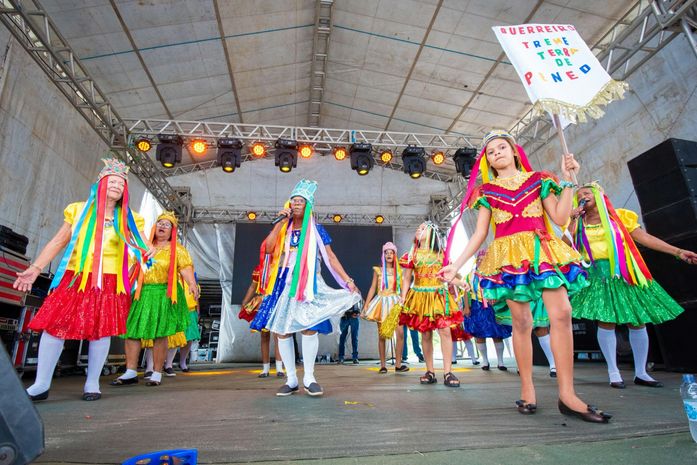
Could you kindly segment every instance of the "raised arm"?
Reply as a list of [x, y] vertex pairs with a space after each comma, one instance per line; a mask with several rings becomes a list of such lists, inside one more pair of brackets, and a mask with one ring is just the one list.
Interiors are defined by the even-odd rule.
[[559, 226], [563, 228], [568, 221], [573, 207], [573, 185], [574, 173], [578, 172], [580, 165], [575, 160], [573, 154], [567, 154], [562, 157], [562, 192], [558, 199], [555, 195], [548, 195], [542, 202], [545, 210], [552, 221]]

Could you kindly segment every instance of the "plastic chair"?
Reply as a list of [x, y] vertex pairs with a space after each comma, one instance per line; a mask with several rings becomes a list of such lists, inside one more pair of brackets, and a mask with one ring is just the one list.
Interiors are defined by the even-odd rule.
[[178, 450], [163, 450], [144, 454], [130, 458], [123, 462], [122, 465], [196, 465], [198, 452], [197, 449], [180, 449]]

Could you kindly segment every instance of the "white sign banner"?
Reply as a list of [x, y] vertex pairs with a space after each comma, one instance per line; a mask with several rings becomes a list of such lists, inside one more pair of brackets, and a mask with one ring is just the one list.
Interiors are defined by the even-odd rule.
[[539, 113], [545, 111], [563, 116], [574, 123], [577, 119], [584, 123], [587, 114], [594, 118], [599, 118], [604, 114], [600, 106], [622, 97], [627, 85], [611, 78], [572, 25], [526, 24], [511, 26], [496, 26], [492, 28], [507, 56], [517, 72], [535, 109]]

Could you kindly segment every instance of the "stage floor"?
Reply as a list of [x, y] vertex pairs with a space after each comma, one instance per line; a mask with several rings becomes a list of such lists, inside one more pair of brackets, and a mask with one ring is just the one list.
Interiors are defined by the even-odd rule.
[[160, 387], [133, 386], [117, 387], [107, 386], [112, 377], [102, 378], [103, 399], [94, 403], [80, 400], [84, 378], [76, 376], [54, 379], [49, 400], [36, 404], [46, 427], [46, 451], [38, 463], [120, 463], [125, 459], [148, 451], [181, 448], [198, 448], [200, 463], [275, 462], [290, 463], [297, 460], [322, 459], [312, 463], [334, 464], [479, 463], [601, 464], [606, 463], [697, 463], [697, 446], [691, 441], [678, 390], [681, 375], [673, 373], [653, 373], [667, 385], [661, 389], [634, 386], [632, 372], [622, 371], [628, 389], [616, 390], [608, 387], [604, 363], [577, 363], [577, 390], [583, 398], [616, 415], [609, 425], [594, 425], [561, 416], [556, 409], [556, 384], [543, 367], [535, 367], [539, 409], [535, 416], [518, 415], [513, 403], [518, 397], [518, 380], [512, 361], [508, 372], [485, 371], [461, 360], [454, 370], [463, 384], [458, 390], [442, 385], [442, 371], [438, 369], [438, 385], [420, 386], [417, 378], [425, 370], [421, 364], [413, 364], [409, 373], [379, 375], [375, 361], [363, 361], [358, 365], [317, 365], [316, 375], [325, 390], [325, 397], [313, 398], [301, 393], [281, 399], [273, 394], [283, 382], [275, 377], [257, 379], [258, 367], [234, 364], [214, 366], [165, 379]]

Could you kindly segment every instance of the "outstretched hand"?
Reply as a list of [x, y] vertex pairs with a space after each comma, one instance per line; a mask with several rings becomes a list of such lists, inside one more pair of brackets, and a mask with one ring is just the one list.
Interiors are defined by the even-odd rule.
[[455, 265], [450, 264], [438, 270], [437, 276], [444, 282], [450, 282], [455, 278], [457, 271], [454, 266]]
[[697, 265], [697, 253], [687, 250], [680, 250], [677, 255], [679, 259], [689, 264], [693, 265]]
[[33, 284], [41, 272], [42, 271], [35, 266], [31, 266], [24, 271], [17, 273], [17, 278], [13, 284], [13, 288], [22, 292], [27, 292], [31, 291]]

